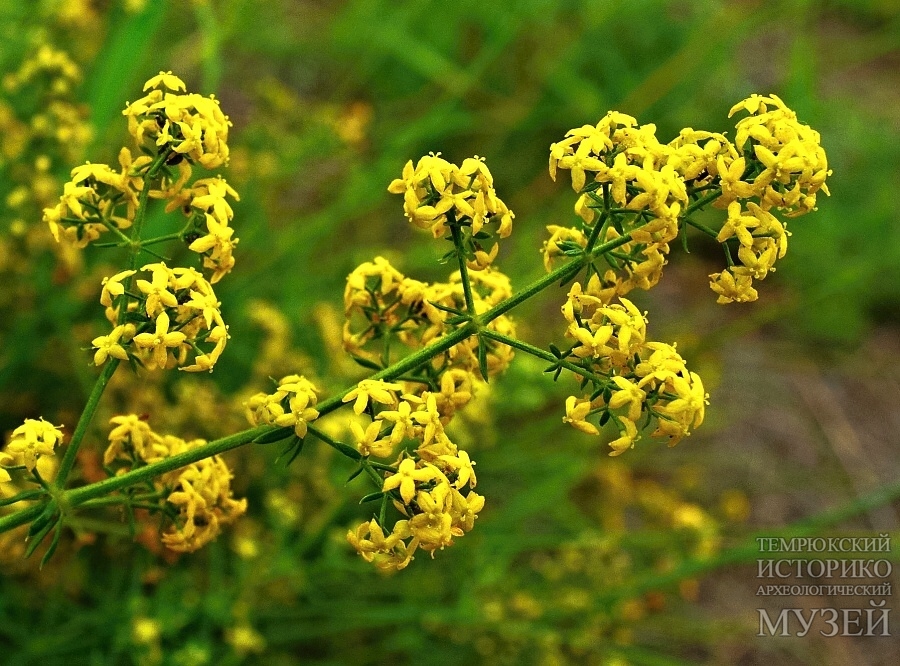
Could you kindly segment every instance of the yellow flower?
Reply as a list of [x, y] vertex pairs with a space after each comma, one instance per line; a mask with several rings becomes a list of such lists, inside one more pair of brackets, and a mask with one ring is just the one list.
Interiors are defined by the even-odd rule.
[[[484, 508], [485, 502], [485, 498], [471, 490], [460, 504], [456, 521], [457, 525], [464, 531], [471, 531], [478, 516], [477, 514]], [[460, 494], [456, 493], [453, 499], [461, 498]], [[454, 502], [454, 508], [456, 509], [457, 502]]]
[[387, 438], [379, 438], [383, 423], [382, 421], [376, 420], [369, 423], [365, 431], [357, 421], [350, 421], [350, 429], [356, 441], [357, 448], [363, 456], [373, 455], [377, 457], [384, 458], [389, 457], [393, 452], [394, 448], [394, 444], [392, 440]]
[[43, 455], [52, 457], [56, 445], [62, 440], [61, 426], [54, 426], [42, 418], [40, 420], [26, 419], [24, 423], [13, 431], [6, 450], [20, 459], [22, 464], [30, 471], [34, 469], [38, 458]]
[[620, 430], [620, 437], [610, 442], [609, 446], [614, 450], [609, 453], [610, 456], [616, 456], [620, 455], [629, 449], [633, 447], [639, 436], [636, 425], [633, 421], [627, 418], [620, 418], [619, 420], [622, 427]]
[[444, 433], [443, 424], [441, 420], [441, 415], [437, 407], [437, 399], [434, 394], [428, 393], [427, 397], [423, 394], [425, 398], [424, 409], [418, 410], [412, 414], [412, 417], [419, 425], [424, 427], [422, 439], [422, 444], [426, 446], [434, 439]]
[[217, 315], [221, 316], [219, 309], [221, 305], [216, 296], [212, 291], [205, 293], [192, 290], [190, 292], [191, 299], [184, 304], [202, 313], [204, 320], [208, 329], [211, 329]]
[[611, 194], [614, 201], [623, 206], [626, 204], [626, 186], [637, 177], [637, 174], [642, 170], [636, 165], [628, 164], [625, 153], [621, 153], [613, 160], [613, 166], [606, 169], [599, 175], [598, 180], [612, 183]]
[[405, 504], [410, 504], [416, 492], [416, 481], [424, 482], [444, 476], [437, 469], [426, 463], [424, 467], [417, 469], [415, 460], [407, 458], [400, 463], [397, 473], [390, 476], [385, 479], [382, 490], [386, 492], [398, 488]]
[[151, 351], [151, 367], [165, 367], [168, 355], [168, 349], [177, 347], [185, 341], [186, 335], [180, 332], [168, 332], [170, 321], [167, 313], [161, 312], [156, 319], [155, 332], [151, 333], [147, 332], [136, 335], [133, 340], [138, 347]]
[[701, 379], [697, 373], [689, 372], [690, 382], [682, 376], [674, 376], [670, 380], [673, 389], [678, 398], [669, 402], [662, 407], [667, 415], [675, 416], [682, 420], [692, 428], [698, 427], [703, 423], [705, 412], [705, 406], [708, 402], [708, 396], [705, 392]]
[[186, 87], [184, 82], [170, 71], [161, 72], [157, 75], [150, 78], [143, 87], [143, 91], [161, 87], [162, 86], [176, 92], [181, 91], [185, 91]]
[[386, 410], [379, 412], [378, 417], [394, 424], [391, 434], [391, 444], [395, 446], [400, 444], [405, 437], [414, 435], [417, 426], [412, 417], [412, 409], [410, 403], [405, 400], [400, 402], [397, 410]]
[[644, 342], [646, 334], [646, 320], [643, 314], [630, 300], [620, 297], [621, 305], [615, 304], [601, 308], [600, 312], [611, 321], [616, 328], [616, 334], [619, 353], [630, 355], [634, 349], [640, 347]]
[[586, 399], [579, 400], [576, 396], [569, 396], [566, 401], [566, 415], [562, 421], [571, 425], [577, 429], [589, 435], [599, 435], [599, 431], [597, 427], [586, 420], [591, 408], [591, 401]]
[[728, 217], [725, 223], [721, 229], [716, 239], [721, 243], [735, 235], [743, 246], [751, 246], [753, 243], [753, 238], [750, 230], [759, 226], [760, 221], [756, 216], [744, 214], [740, 202], [735, 201], [728, 205]]
[[469, 483], [470, 487], [476, 487], [477, 481], [473, 467], [476, 463], [470, 460], [468, 453], [463, 450], [459, 450], [455, 456], [444, 455], [437, 457], [447, 465], [454, 470], [458, 470], [457, 480], [455, 486], [458, 489]]
[[103, 278], [100, 303], [106, 307], [111, 307], [115, 299], [124, 294], [125, 288], [122, 281], [135, 274], [137, 271], [127, 270], [110, 277]]
[[739, 275], [730, 270], [709, 275], [711, 280], [710, 288], [719, 295], [717, 303], [722, 304], [734, 302], [751, 302], [757, 300], [758, 292], [752, 285], [752, 279], [750, 275]]
[[637, 421], [640, 417], [644, 401], [646, 397], [646, 393], [626, 378], [620, 376], [616, 376], [611, 379], [619, 389], [613, 393], [607, 405], [612, 409], [617, 409], [626, 406], [628, 407], [628, 419], [631, 421]]
[[663, 382], [685, 370], [685, 362], [677, 352], [674, 345], [652, 341], [645, 344], [645, 349], [652, 351], [649, 356], [642, 355], [641, 361], [635, 368], [635, 374], [642, 379], [637, 383], [640, 388], [654, 381]]
[[125, 325], [119, 325], [114, 328], [109, 335], [97, 337], [92, 342], [93, 347], [97, 348], [94, 357], [94, 363], [98, 366], [106, 362], [109, 356], [121, 360], [127, 360], [128, 356], [126, 351], [118, 342], [127, 329]]
[[573, 353], [580, 358], [586, 358], [590, 357], [597, 358], [608, 356], [611, 349], [607, 344], [613, 334], [613, 328], [610, 324], [597, 327], [596, 331], [592, 332], [588, 329], [577, 326], [570, 326], [570, 331], [580, 345], [573, 350]]
[[361, 380], [358, 385], [344, 396], [341, 402], [345, 402], [355, 401], [353, 409], [356, 414], [361, 414], [365, 411], [370, 399], [374, 402], [386, 405], [397, 405], [397, 399], [394, 392], [402, 390], [402, 386], [398, 384], [385, 382], [380, 380]]
[[145, 265], [141, 270], [152, 271], [152, 281], [138, 279], [135, 283], [139, 290], [146, 295], [146, 311], [149, 316], [154, 317], [165, 308], [173, 308], [178, 306], [178, 299], [173, 293], [169, 291], [171, 270], [163, 263]]
[[595, 172], [603, 170], [606, 166], [603, 161], [590, 155], [591, 145], [588, 141], [582, 141], [573, 154], [562, 157], [558, 162], [558, 168], [571, 170], [572, 185], [575, 192], [580, 192], [584, 187], [586, 180], [586, 171]]

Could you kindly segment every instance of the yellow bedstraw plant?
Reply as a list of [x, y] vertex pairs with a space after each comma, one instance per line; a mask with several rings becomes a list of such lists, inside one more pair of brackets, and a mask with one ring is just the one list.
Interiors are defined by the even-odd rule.
[[[595, 438], [607, 422], [616, 430], [609, 455], [620, 456], [644, 436], [675, 445], [703, 422], [707, 398], [700, 376], [690, 371], [674, 345], [651, 339], [645, 314], [627, 297], [633, 289], [649, 289], [660, 280], [673, 241], [686, 242], [691, 227], [717, 240], [727, 265], [709, 278], [720, 303], [755, 301], [754, 281], [763, 280], [788, 249], [785, 219], [811, 212], [830, 172], [816, 132], [801, 123], [779, 97], [754, 95], [732, 107], [731, 114], [742, 113], [733, 142], [723, 134], [686, 128], [668, 144], [657, 140], [655, 125], [641, 125], [629, 115], [611, 111], [596, 124], [573, 129], [550, 148], [550, 177], [568, 170], [576, 195], [574, 225], [550, 225], [542, 253], [548, 274], [517, 292], [496, 264], [501, 242], [512, 233], [515, 216], [497, 193], [486, 161], [476, 156], [455, 164], [434, 153], [408, 163], [387, 190], [401, 196], [408, 223], [452, 244], [443, 259], [456, 267], [444, 282], [427, 283], [405, 275], [382, 256], [362, 264], [348, 276], [344, 296], [343, 348], [357, 363], [373, 371], [369, 377], [327, 398], [308, 377], [288, 374], [244, 403], [251, 428], [210, 442], [160, 434], [135, 413], [114, 416], [103, 461], [108, 478], [70, 489], [67, 480], [104, 389], [121, 361], [140, 372], [213, 370], [230, 337], [213, 286], [234, 268], [233, 202], [238, 194], [219, 176], [194, 177], [196, 167], [213, 170], [227, 164], [229, 122], [215, 98], [187, 92], [181, 79], [166, 71], [148, 80], [144, 96], [123, 111], [138, 152], [122, 148], [118, 168], [90, 163], [75, 168], [57, 204], [43, 214], [55, 238], [76, 247], [115, 247], [127, 252], [127, 266], [98, 285], [110, 330], [91, 342], [100, 374], [58, 466], [46, 465], [64, 439], [64, 427], [31, 418], [14, 431], [0, 461], [0, 480], [14, 483], [20, 491], [2, 500], [1, 532], [29, 524], [27, 555], [53, 530], [45, 561], [52, 553], [69, 516], [78, 511], [117, 506], [134, 526], [135, 508], [162, 516], [162, 543], [174, 551], [194, 551], [246, 511], [246, 501], [231, 497], [231, 472], [219, 455], [244, 444], [284, 442], [284, 453], [293, 461], [312, 437], [334, 448], [356, 465], [349, 478], [369, 478], [375, 488], [360, 501], [375, 508], [346, 538], [362, 557], [383, 570], [403, 570], [419, 550], [434, 554], [471, 530], [486, 500], [476, 492], [476, 463], [448, 434], [448, 425], [479, 389], [509, 366], [515, 349], [548, 362], [547, 373], [573, 373], [580, 386], [565, 402], [562, 421]], [[556, 283], [568, 286], [559, 321], [568, 343], [542, 350], [518, 338], [510, 310]], [[179, 230], [149, 240], [141, 235], [149, 200], [164, 199], [167, 212], [181, 211], [185, 218]], [[164, 242], [181, 242], [197, 255], [197, 266], [170, 266], [153, 248]], [[345, 406], [349, 441], [340, 441], [316, 420]], [[717, 230], [699, 222], [695, 214], [709, 205], [724, 211]], [[159, 260], [141, 266], [142, 251]]]

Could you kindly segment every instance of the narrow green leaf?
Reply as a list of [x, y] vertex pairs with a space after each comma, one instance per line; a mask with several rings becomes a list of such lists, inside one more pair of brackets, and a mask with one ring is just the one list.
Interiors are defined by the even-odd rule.
[[379, 370], [383, 369], [382, 366], [375, 362], [365, 358], [352, 354], [349, 356], [359, 365], [365, 368], [375, 370]]
[[37, 533], [33, 534], [34, 535], [29, 534], [29, 542], [24, 555], [25, 559], [29, 558], [34, 552], [55, 524], [54, 522], [48, 520]]
[[39, 567], [41, 569], [48, 562], [55, 552], [59, 543], [62, 531], [62, 520], [57, 521], [52, 540], [47, 550], [41, 560]]
[[444, 305], [437, 302], [429, 301], [430, 304], [440, 310], [461, 316], [465, 314], [464, 312], [460, 310], [453, 307]]
[[361, 474], [365, 469], [365, 463], [361, 461], [360, 465], [358, 465], [356, 469], [352, 472], [345, 483], [349, 484], [351, 482]]
[[49, 525], [52, 518], [56, 510], [56, 504], [51, 500], [47, 505], [43, 512], [39, 515], [31, 525], [28, 531], [27, 535], [29, 538], [45, 529], [45, 526]]
[[383, 494], [382, 501], [379, 514], [379, 522], [383, 527], [386, 523], [387, 508], [390, 500], [388, 494]]
[[370, 502], [379, 499], [383, 498], [386, 494], [382, 491], [378, 491], [366, 495], [360, 499], [359, 503], [361, 504]]
[[487, 382], [489, 381], [488, 375], [487, 352], [486, 341], [483, 337], [479, 336], [479, 341], [477, 354], [478, 354], [479, 369], [483, 379]]
[[121, 10], [114, 14], [110, 23], [111, 31], [99, 54], [93, 59], [94, 67], [87, 78], [87, 105], [91, 110], [91, 121], [96, 131], [95, 144], [102, 145], [110, 132], [124, 133], [125, 122], [116, 123], [117, 118], [121, 120], [120, 111], [125, 105], [126, 100], [132, 100], [140, 95], [137, 79], [152, 52], [151, 45], [154, 37], [162, 26], [168, 4], [164, 2], [149, 2], [141, 12], [130, 14]]
[[286, 466], [290, 466], [293, 462], [302, 452], [305, 443], [305, 439], [296, 438], [296, 442], [294, 445], [294, 449], [291, 455], [286, 464]]
[[281, 427], [262, 434], [252, 440], [252, 443], [259, 444], [268, 444], [283, 441], [293, 434], [293, 429], [289, 427]]
[[42, 489], [30, 489], [32, 490], [27, 490], [6, 498], [0, 499], [0, 507], [10, 505], [22, 501], [38, 497], [46, 492]]

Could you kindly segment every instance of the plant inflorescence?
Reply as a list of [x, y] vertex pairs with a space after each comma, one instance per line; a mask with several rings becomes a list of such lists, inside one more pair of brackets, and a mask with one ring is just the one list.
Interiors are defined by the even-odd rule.
[[[116, 248], [126, 254], [125, 266], [98, 285], [110, 332], [92, 340], [93, 361], [101, 372], [58, 465], [48, 465], [65, 436], [61, 426], [31, 418], [14, 431], [0, 462], [0, 481], [13, 482], [19, 490], [1, 503], [13, 509], [0, 517], [0, 532], [28, 524], [29, 555], [51, 531], [50, 557], [67, 522], [75, 512], [117, 507], [134, 527], [136, 513], [161, 517], [161, 542], [172, 551], [194, 551], [210, 541], [246, 510], [247, 502], [231, 496], [232, 472], [220, 455], [241, 445], [281, 442], [291, 461], [315, 438], [352, 461], [351, 478], [368, 478], [374, 488], [360, 502], [373, 510], [346, 538], [364, 559], [385, 570], [404, 569], [419, 550], [434, 554], [471, 530], [486, 500], [476, 492], [475, 462], [447, 431], [455, 416], [521, 352], [543, 360], [554, 379], [572, 374], [578, 387], [561, 407], [562, 421], [593, 437], [610, 428], [610, 455], [620, 456], [645, 436], [675, 445], [702, 424], [708, 397], [699, 374], [691, 371], [674, 345], [651, 339], [645, 314], [626, 295], [658, 284], [674, 241], [688, 242], [688, 230], [698, 230], [721, 244], [726, 266], [709, 278], [720, 303], [755, 301], [758, 296], [754, 281], [765, 279], [788, 248], [785, 219], [811, 212], [830, 172], [818, 137], [778, 97], [754, 95], [731, 108], [749, 114], [737, 122], [734, 142], [723, 134], [686, 128], [667, 144], [657, 140], [656, 129], [618, 111], [570, 132], [550, 148], [550, 176], [567, 169], [577, 196], [572, 226], [551, 225], [542, 251], [547, 274], [517, 291], [497, 265], [502, 241], [512, 234], [515, 215], [498, 195], [484, 158], [471, 157], [457, 165], [434, 153], [408, 163], [387, 190], [401, 196], [408, 223], [450, 243], [441, 261], [454, 265], [445, 282], [425, 282], [406, 275], [380, 255], [360, 265], [348, 275], [344, 297], [343, 350], [373, 374], [328, 398], [310, 377], [290, 373], [244, 403], [251, 428], [210, 441], [159, 434], [138, 414], [115, 415], [102, 463], [106, 478], [70, 489], [66, 484], [105, 388], [122, 361], [139, 373], [213, 371], [230, 337], [213, 287], [234, 268], [233, 190], [220, 175], [195, 177], [195, 169], [214, 170], [227, 165], [229, 121], [215, 98], [189, 93], [179, 77], [164, 71], [147, 82], [144, 96], [123, 110], [137, 153], [125, 146], [119, 154], [119, 168], [90, 163], [74, 168], [57, 204], [43, 212], [55, 240], [72, 248]], [[512, 309], [557, 284], [567, 287], [558, 324], [566, 342], [543, 349], [518, 338]], [[181, 212], [180, 228], [160, 236], [144, 238], [148, 206], [153, 199], [164, 200], [166, 213]], [[196, 266], [169, 266], [160, 249], [164, 243], [180, 243], [194, 254]], [[343, 431], [326, 427], [321, 417], [346, 407], [350, 413]], [[718, 229], [699, 221], [698, 213], [708, 207], [724, 210]], [[156, 260], [142, 265], [142, 252]]]

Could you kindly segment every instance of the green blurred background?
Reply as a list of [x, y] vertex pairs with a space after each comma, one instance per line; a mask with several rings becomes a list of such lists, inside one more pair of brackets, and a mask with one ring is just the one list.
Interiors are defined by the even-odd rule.
[[[473, 153], [487, 157], [499, 194], [517, 214], [514, 234], [502, 247], [498, 263], [518, 288], [543, 273], [539, 251], [547, 224], [570, 224], [574, 199], [564, 179], [554, 184], [545, 171], [549, 144], [612, 108], [656, 124], [664, 142], [684, 127], [728, 131], [727, 109], [751, 93], [776, 93], [820, 134], [834, 172], [817, 212], [791, 222], [790, 251], [750, 305], [717, 306], [706, 277], [723, 262], [715, 247], [693, 238], [690, 255], [675, 247], [660, 287], [634, 298], [649, 314], [653, 338], [674, 341], [712, 393], [706, 425], [672, 451], [645, 441], [620, 459], [607, 458], [605, 446], [562, 425], [562, 403], [574, 385], [554, 385], [533, 359], [519, 357], [455, 432], [478, 460], [479, 490], [489, 502], [474, 532], [432, 560], [421, 554], [408, 570], [386, 578], [365, 565], [342, 540], [348, 526], [368, 517], [356, 500], [369, 489], [343, 482], [350, 470], [324, 450], [308, 450], [287, 470], [265, 446], [233, 457], [238, 494], [250, 497], [250, 516], [207, 549], [173, 563], [122, 536], [115, 519], [86, 526], [42, 573], [9, 557], [0, 586], [0, 664], [250, 663], [888, 664], [900, 647], [896, 637], [757, 639], [758, 607], [826, 607], [835, 600], [759, 599], [752, 539], [897, 483], [900, 418], [900, 230], [894, 210], [900, 171], [900, 11], [892, 0], [819, 2], [607, 1], [429, 2], [268, 0], [2, 2], [0, 73], [14, 72], [41, 42], [66, 50], [84, 71], [75, 94], [94, 130], [79, 159], [112, 163], [127, 134], [120, 111], [152, 73], [172, 69], [196, 92], [216, 93], [233, 122], [230, 180], [242, 195], [236, 208], [237, 266], [216, 288], [233, 338], [213, 377], [166, 379], [150, 400], [125, 384], [110, 396], [109, 414], [165, 398], [156, 427], [185, 436], [215, 437], [240, 424], [240, 399], [265, 387], [265, 376], [304, 369], [335, 391], [355, 375], [335, 355], [333, 334], [345, 277], [357, 264], [381, 253], [417, 279], [442, 279], [442, 244], [410, 229], [387, 185], [407, 160], [435, 150], [456, 163]], [[95, 285], [121, 258], [89, 249], [82, 274], [63, 276], [48, 250], [20, 244], [15, 220], [41, 225], [7, 206], [0, 216], [6, 255], [23, 252], [23, 265], [4, 257], [0, 326], [0, 425], [6, 433], [28, 416], [74, 424], [94, 375], [85, 347], [103, 326]], [[563, 337], [560, 290], [543, 293], [516, 312], [520, 337], [540, 346]], [[898, 533], [897, 505], [878, 501], [835, 527], [854, 534]], [[283, 313], [292, 368], [262, 368], [272, 331], [256, 300]], [[6, 157], [0, 169], [0, 194], [7, 199], [28, 156]], [[20, 117], [35, 112], [35, 102], [10, 95], [5, 102]], [[59, 161], [53, 167], [61, 183], [72, 165]], [[105, 436], [98, 420], [96, 451]], [[167, 225], [159, 212], [150, 225]]]

